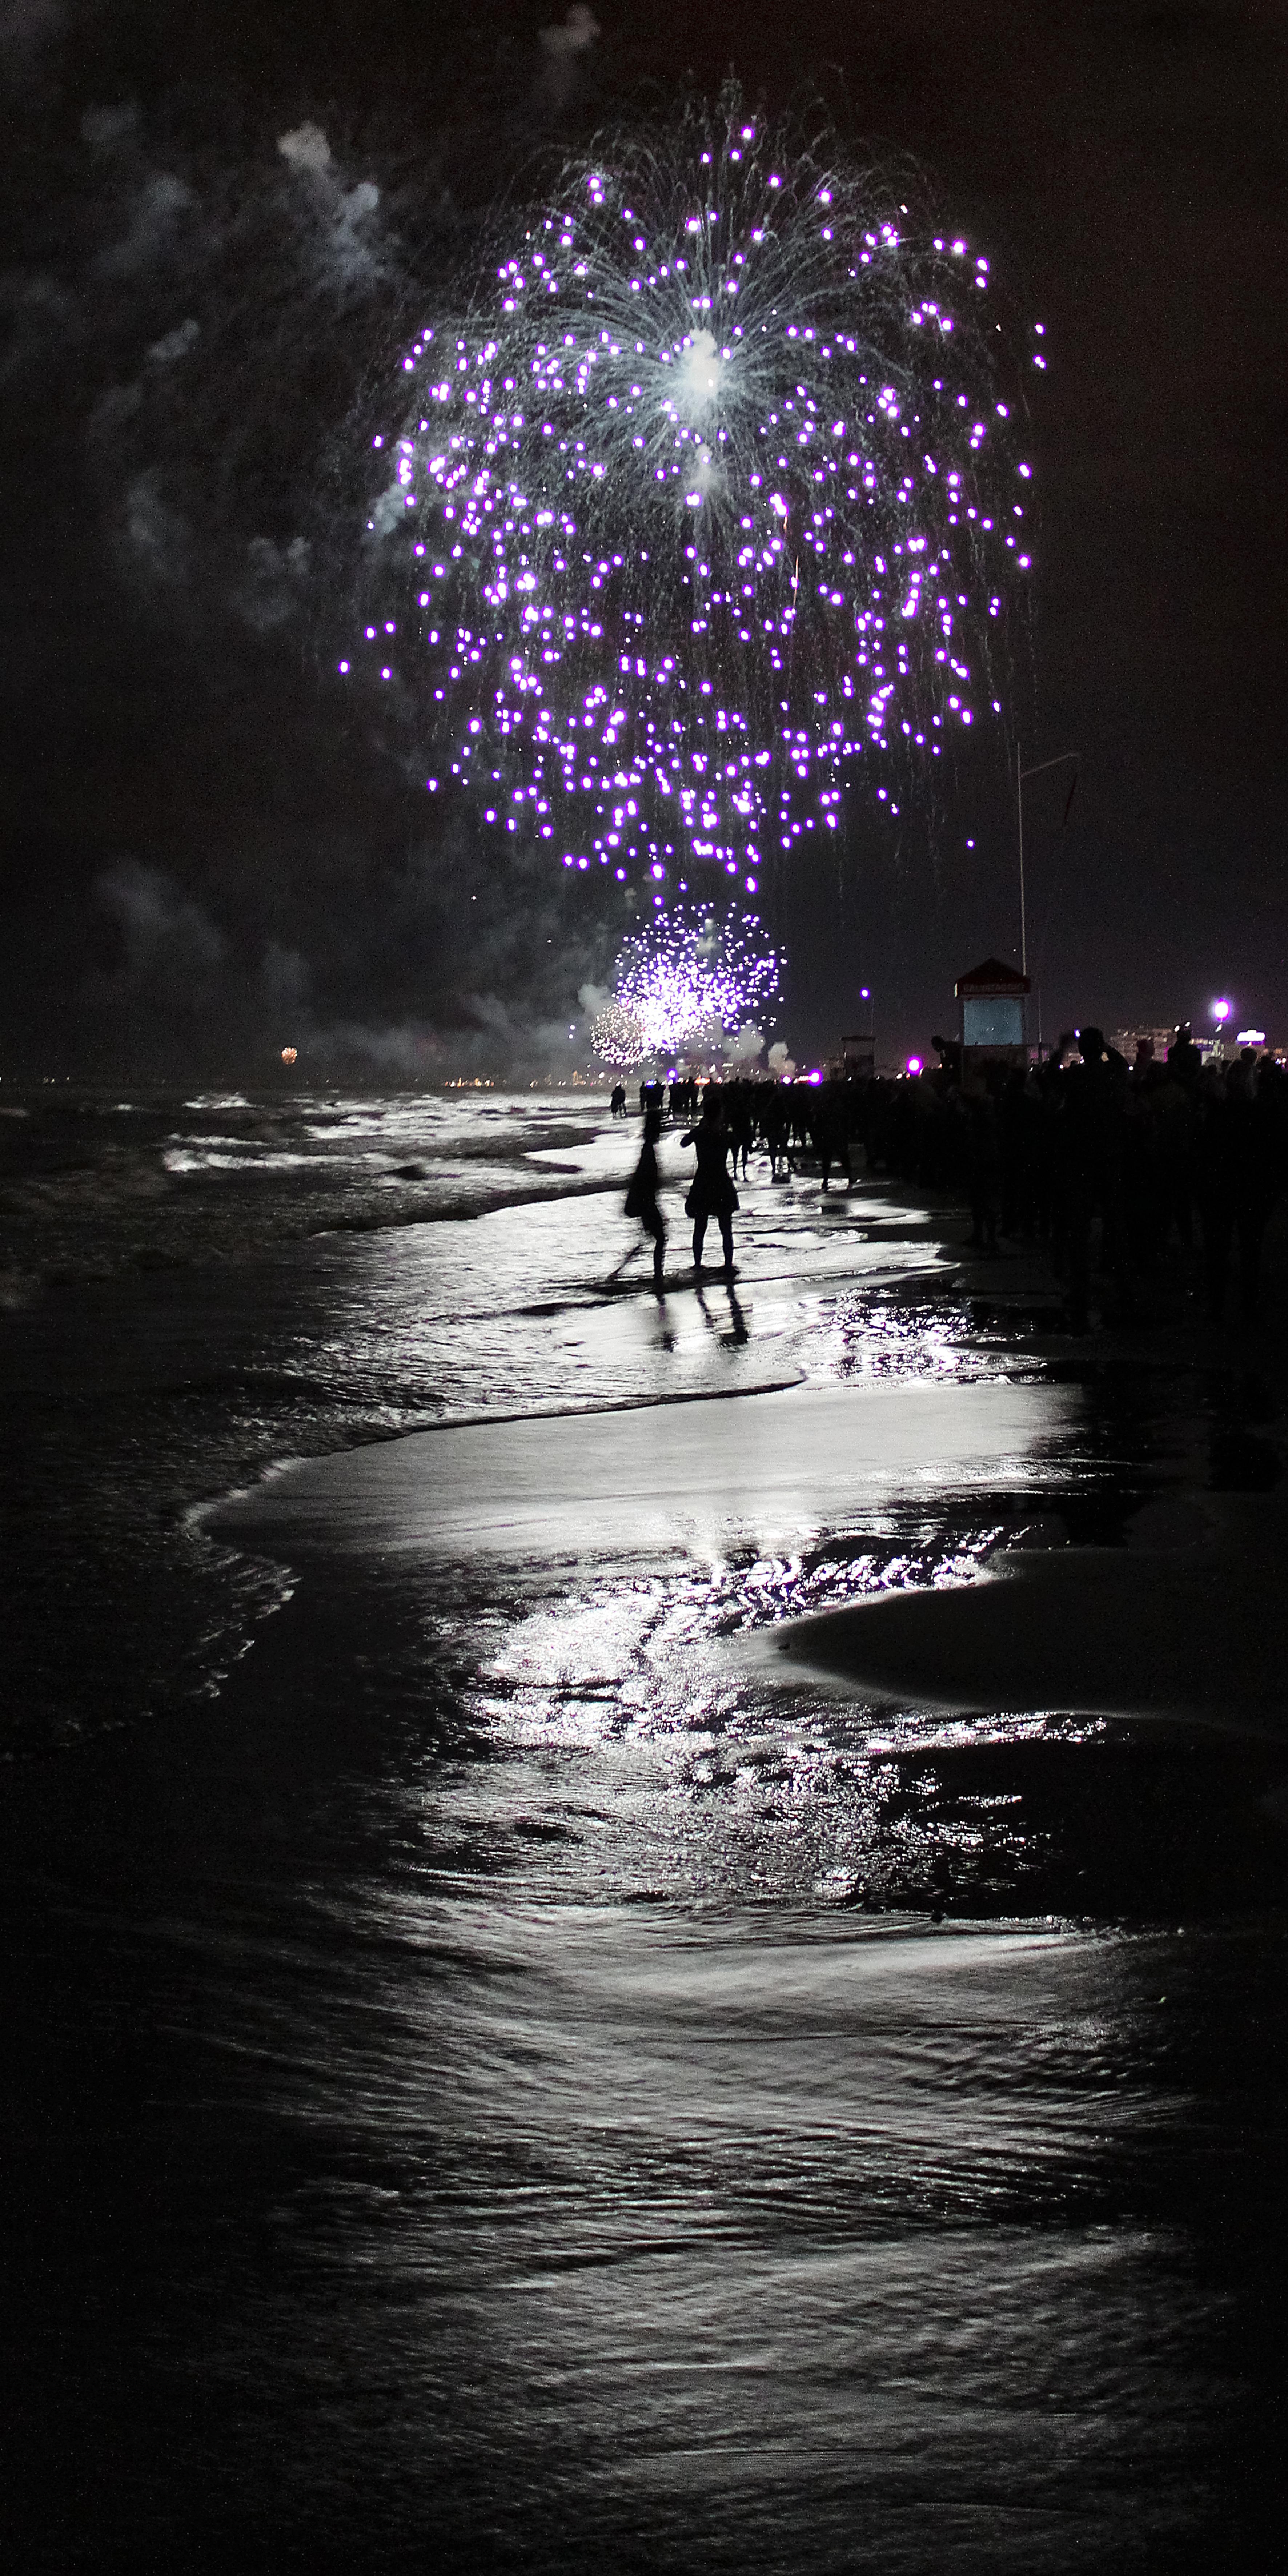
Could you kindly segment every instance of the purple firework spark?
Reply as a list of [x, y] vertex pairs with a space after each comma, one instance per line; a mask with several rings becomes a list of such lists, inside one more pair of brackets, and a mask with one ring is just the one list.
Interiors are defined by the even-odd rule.
[[756, 892], [766, 853], [840, 824], [843, 788], [859, 762], [898, 783], [906, 768], [881, 754], [934, 757], [978, 712], [974, 674], [1030, 556], [1024, 525], [1031, 469], [1012, 452], [1013, 405], [998, 397], [997, 327], [984, 328], [988, 263], [909, 212], [909, 181], [865, 170], [836, 140], [759, 124], [733, 93], [660, 129], [605, 139], [522, 225], [466, 317], [425, 328], [402, 362], [415, 402], [402, 430], [376, 440], [394, 471], [371, 516], [373, 593], [362, 650], [340, 669], [380, 671], [436, 746], [429, 786], [464, 785], [495, 829], [549, 846], [555, 861], [644, 883], [658, 905], [702, 867], [721, 871], [729, 895]]

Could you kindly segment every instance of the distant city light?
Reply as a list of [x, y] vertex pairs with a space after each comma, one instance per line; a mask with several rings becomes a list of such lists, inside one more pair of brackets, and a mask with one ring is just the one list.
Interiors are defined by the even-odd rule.
[[923, 1061], [918, 1055], [914, 1054], [907, 1059], [906, 1070], [909, 1077], [917, 1077], [923, 1069]]
[[1257, 1046], [1266, 1044], [1266, 1034], [1264, 1030], [1251, 1028], [1237, 1033], [1237, 1043], [1241, 1046]]

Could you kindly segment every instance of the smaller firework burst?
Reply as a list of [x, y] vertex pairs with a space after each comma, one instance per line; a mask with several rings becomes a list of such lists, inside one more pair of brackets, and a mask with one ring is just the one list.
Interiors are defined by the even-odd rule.
[[590, 1038], [595, 1053], [601, 1062], [615, 1070], [629, 1070], [643, 1061], [649, 1051], [641, 1018], [634, 1010], [613, 997], [593, 1018], [590, 1024]]
[[590, 1024], [591, 1042], [601, 1061], [619, 1070], [656, 1058], [698, 1051], [716, 1053], [756, 1015], [763, 1017], [779, 986], [779, 959], [766, 944], [756, 916], [719, 916], [709, 909], [666, 913], [625, 943], [617, 959], [611, 998]]

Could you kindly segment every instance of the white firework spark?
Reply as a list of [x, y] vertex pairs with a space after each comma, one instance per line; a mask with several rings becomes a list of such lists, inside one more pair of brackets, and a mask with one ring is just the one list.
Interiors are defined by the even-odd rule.
[[779, 962], [775, 953], [760, 942], [760, 925], [754, 916], [720, 920], [711, 908], [662, 914], [640, 933], [625, 942], [617, 959], [611, 999], [592, 1021], [589, 1035], [595, 1051], [603, 1062], [623, 1068], [645, 1061], [701, 1049], [714, 1054], [746, 1027], [753, 1013], [762, 1013], [778, 990]]

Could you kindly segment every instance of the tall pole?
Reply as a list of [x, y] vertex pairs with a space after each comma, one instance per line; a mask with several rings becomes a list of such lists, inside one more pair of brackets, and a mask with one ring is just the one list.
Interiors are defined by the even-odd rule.
[[1019, 886], [1021, 941], [1021, 973], [1027, 977], [1026, 915], [1025, 901], [1022, 792], [1024, 776], [1021, 747], [1017, 739], [1016, 749], [1017, 759], [1017, 807]]
[[1021, 972], [1027, 976], [1027, 958], [1023, 834], [1023, 812], [1022, 793], [1024, 780], [1068, 761], [1076, 761], [1082, 756], [1076, 751], [1067, 752], [1025, 769], [1022, 765], [1021, 749], [1017, 740], [1017, 820], [1021, 945]]

